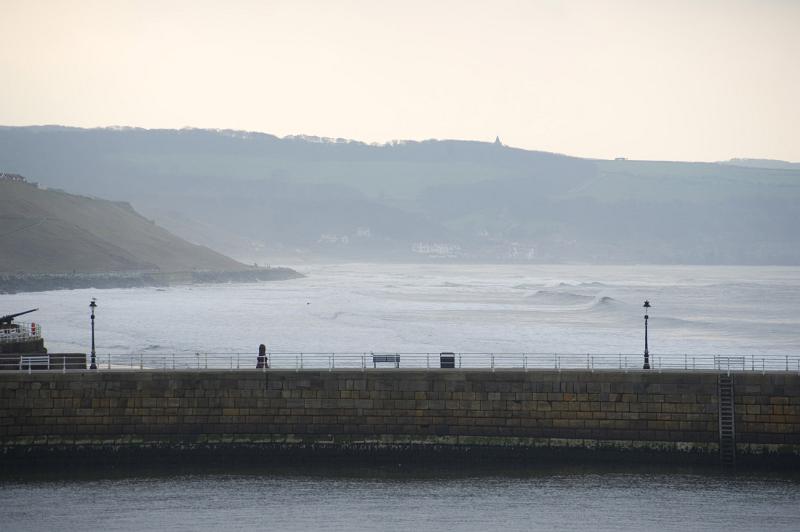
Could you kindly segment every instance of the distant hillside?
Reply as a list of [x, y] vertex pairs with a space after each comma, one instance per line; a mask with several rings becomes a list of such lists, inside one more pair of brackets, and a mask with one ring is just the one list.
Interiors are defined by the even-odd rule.
[[68, 194], [60, 191], [39, 189], [34, 185], [0, 176], [0, 272], [12, 273], [103, 272], [149, 270], [169, 272], [200, 270], [222, 271], [248, 269], [244, 265], [209, 249], [186, 242], [139, 215], [126, 203], [115, 202]]
[[795, 170], [800, 170], [800, 163], [795, 163], [786, 161], [769, 159], [734, 158], [723, 162], [723, 164], [728, 164], [737, 166], [763, 168]]
[[511, 148], [498, 143], [459, 141], [398, 142], [382, 145], [309, 137], [278, 137], [259, 133], [207, 130], [81, 129], [50, 126], [46, 127], [0, 127], [0, 168], [29, 175], [46, 185], [132, 203], [136, 209], [182, 237], [249, 261], [278, 257], [354, 260], [412, 260], [621, 263], [626, 262], [728, 264], [800, 264], [800, 169], [787, 165], [592, 160]]

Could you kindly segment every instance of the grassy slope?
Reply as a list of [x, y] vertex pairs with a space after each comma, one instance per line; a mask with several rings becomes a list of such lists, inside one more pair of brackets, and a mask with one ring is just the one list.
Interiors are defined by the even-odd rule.
[[28, 184], [0, 182], [0, 272], [52, 273], [57, 272], [92, 272], [142, 270], [180, 271], [196, 269], [219, 270], [233, 270], [245, 268], [242, 264], [206, 248], [194, 245], [180, 239], [136, 213], [128, 204], [88, 198], [53, 190], [42, 190]]

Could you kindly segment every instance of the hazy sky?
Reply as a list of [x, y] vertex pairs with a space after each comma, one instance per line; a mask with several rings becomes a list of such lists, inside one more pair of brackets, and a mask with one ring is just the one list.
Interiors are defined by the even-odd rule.
[[177, 128], [188, 126], [256, 130], [282, 135], [301, 133], [381, 142], [393, 139], [460, 138], [492, 141], [497, 134], [508, 145], [584, 156], [695, 160], [718, 160], [733, 157], [766, 157], [800, 161], [800, 0], [591, 1], [512, 0], [474, 1], [300, 1], [0, 0], [0, 125], [61, 124], [88, 127], [114, 125]]

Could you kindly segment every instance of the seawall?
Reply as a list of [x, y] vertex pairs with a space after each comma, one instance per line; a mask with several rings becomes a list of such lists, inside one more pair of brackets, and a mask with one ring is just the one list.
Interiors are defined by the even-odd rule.
[[[32, 456], [76, 454], [89, 451], [121, 456], [148, 450], [171, 451], [204, 450], [219, 454], [236, 448], [279, 455], [286, 452], [378, 454], [385, 453], [418, 454], [426, 451], [452, 456], [494, 454], [535, 459], [544, 456], [566, 456], [576, 452], [589, 456], [718, 463], [720, 445], [718, 372], [524, 371], [369, 369], [365, 371], [216, 371], [150, 371], [0, 372], [0, 460], [17, 464]], [[800, 465], [800, 375], [788, 373], [734, 373], [734, 390], [736, 449], [738, 462], [776, 462]]]

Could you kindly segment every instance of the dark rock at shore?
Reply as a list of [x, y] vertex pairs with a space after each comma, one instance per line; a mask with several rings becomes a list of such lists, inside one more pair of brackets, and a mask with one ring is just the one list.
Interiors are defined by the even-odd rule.
[[0, 274], [0, 294], [70, 289], [96, 288], [100, 289], [109, 288], [158, 287], [164, 286], [194, 284], [237, 283], [245, 283], [286, 280], [302, 278], [302, 274], [290, 268], [278, 267], [274, 268], [258, 268], [236, 271], [197, 271], [175, 272], [131, 272], [52, 274]]

